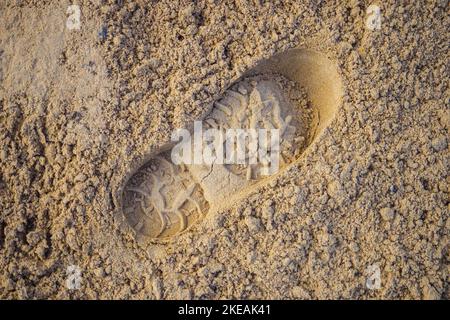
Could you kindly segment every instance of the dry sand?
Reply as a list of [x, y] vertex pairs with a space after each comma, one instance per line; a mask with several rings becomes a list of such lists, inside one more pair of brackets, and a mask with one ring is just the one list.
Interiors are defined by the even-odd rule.
[[[67, 28], [69, 1], [9, 0], [0, 3], [0, 298], [103, 299], [230, 299], [327, 299], [331, 298], [360, 299], [448, 299], [449, 254], [448, 154], [449, 98], [448, 1], [379, 2], [383, 22], [379, 31], [366, 28], [366, 1], [163, 1], [79, 0], [81, 29]], [[305, 90], [308, 102], [298, 102], [317, 111], [305, 126], [305, 145], [276, 175], [219, 187], [194, 170], [183, 173], [181, 189], [196, 185], [184, 229], [176, 213], [163, 238], [158, 236], [160, 228], [144, 231], [128, 219], [125, 210], [130, 200], [126, 188], [135, 174], [156, 160], [159, 152], [170, 149], [170, 137], [175, 128], [190, 128], [193, 121], [208, 118], [215, 106], [240, 79], [256, 74], [273, 72], [287, 77]], [[171, 167], [160, 168], [157, 162], [155, 171], [168, 184], [167, 175]], [[379, 288], [369, 284], [376, 269], [380, 273]], [[173, 202], [173, 188], [166, 197]]]

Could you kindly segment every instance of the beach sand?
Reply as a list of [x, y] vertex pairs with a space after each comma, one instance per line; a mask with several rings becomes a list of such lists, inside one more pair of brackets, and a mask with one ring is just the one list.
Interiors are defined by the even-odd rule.
[[[75, 8], [70, 1], [14, 0], [0, 3], [0, 299], [448, 299], [449, 248], [448, 175], [449, 84], [448, 1], [385, 2], [351, 1], [146, 1], [78, 0]], [[287, 127], [291, 110], [297, 135], [287, 140], [296, 152], [274, 175], [261, 177], [246, 167], [217, 165], [206, 172], [195, 167], [175, 172], [155, 159], [172, 149], [171, 135], [178, 127], [191, 129], [194, 122], [208, 119], [231, 89], [247, 99], [271, 98], [281, 105], [281, 126]], [[156, 175], [163, 185], [161, 208], [171, 208], [165, 227], [156, 215], [139, 224], [158, 196], [133, 194], [126, 188], [139, 186], [143, 172]], [[254, 74], [263, 74], [280, 89], [258, 82], [241, 89], [238, 83]], [[298, 101], [285, 102], [298, 85]], [[150, 194], [157, 182], [145, 182]], [[193, 201], [175, 197], [179, 193]], [[139, 201], [146, 208], [136, 209]]]

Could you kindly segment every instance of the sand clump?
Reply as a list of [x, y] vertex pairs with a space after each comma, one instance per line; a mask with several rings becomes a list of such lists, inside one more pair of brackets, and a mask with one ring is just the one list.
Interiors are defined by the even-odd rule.
[[[65, 24], [68, 1], [26, 1], [0, 3], [0, 169], [0, 298], [98, 298], [201, 299], [286, 298], [291, 299], [352, 298], [448, 299], [449, 256], [448, 179], [448, 54], [446, 1], [401, 4], [391, 1], [379, 3], [383, 19], [380, 31], [365, 28], [367, 2], [274, 1], [262, 4], [258, 2], [176, 1], [77, 1], [82, 13], [80, 30], [69, 30]], [[259, 180], [226, 206], [211, 211], [201, 207], [203, 217], [166, 241], [137, 241], [135, 232], [124, 223], [122, 194], [127, 181], [166, 147], [175, 128], [188, 128], [193, 121], [206, 118], [227, 90], [253, 71], [288, 71], [293, 64], [301, 77], [295, 79], [306, 93], [311, 107], [321, 111], [320, 122], [312, 112], [311, 126], [319, 128], [305, 148], [276, 177]], [[81, 280], [79, 288], [67, 287], [71, 270], [80, 270]], [[382, 278], [379, 289], [367, 285], [372, 271], [378, 269]], [[193, 202], [181, 204], [189, 211], [197, 210]], [[200, 198], [200, 189], [194, 189], [192, 196]], [[299, 50], [290, 61], [289, 50]], [[288, 51], [287, 60], [275, 58]], [[174, 215], [174, 229], [180, 227]]]

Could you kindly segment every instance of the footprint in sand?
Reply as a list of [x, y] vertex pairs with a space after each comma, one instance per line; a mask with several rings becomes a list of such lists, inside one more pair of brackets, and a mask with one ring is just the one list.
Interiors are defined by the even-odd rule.
[[[331, 122], [340, 104], [342, 93], [342, 85], [336, 66], [322, 54], [304, 49], [294, 49], [262, 62], [227, 89], [219, 100], [215, 102], [212, 111], [203, 122], [205, 129], [212, 128], [221, 130], [232, 129], [279, 129], [280, 142], [279, 151], [279, 171], [300, 158], [302, 154]], [[267, 163], [258, 163], [198, 165], [175, 165], [171, 162], [170, 149], [155, 156], [135, 172], [124, 184], [121, 202], [123, 215], [127, 224], [134, 232], [138, 240], [166, 239], [185, 231], [199, 221], [211, 210], [230, 205], [244, 190], [254, 187], [256, 181], [264, 182], [272, 177], [264, 175]]]

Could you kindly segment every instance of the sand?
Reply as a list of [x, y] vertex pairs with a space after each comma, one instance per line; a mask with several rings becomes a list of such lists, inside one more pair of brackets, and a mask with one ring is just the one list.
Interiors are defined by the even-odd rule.
[[[258, 1], [76, 1], [80, 9], [80, 29], [73, 28], [69, 1], [15, 0], [0, 3], [0, 299], [448, 299], [449, 244], [448, 163], [449, 92], [448, 81], [448, 1], [412, 2], [404, 5], [394, 1], [378, 2], [382, 19], [380, 28], [369, 27], [366, 1], [272, 1], [264, 4]], [[202, 169], [165, 166], [157, 159], [172, 149], [171, 135], [176, 128], [192, 129], [193, 122], [209, 119], [230, 90], [238, 91], [241, 80], [263, 74], [271, 84], [260, 96], [279, 97], [283, 124], [291, 109], [300, 140], [287, 139], [296, 150], [276, 174], [263, 177], [244, 166], [215, 166], [204, 175]], [[164, 229], [158, 216], [150, 214], [157, 195], [139, 195], [126, 190], [130, 186], [154, 190], [153, 173], [165, 185], [163, 209], [171, 209]], [[149, 213], [149, 222], [138, 224], [144, 213]], [[184, 198], [189, 194], [193, 201], [175, 197], [178, 189]]]

